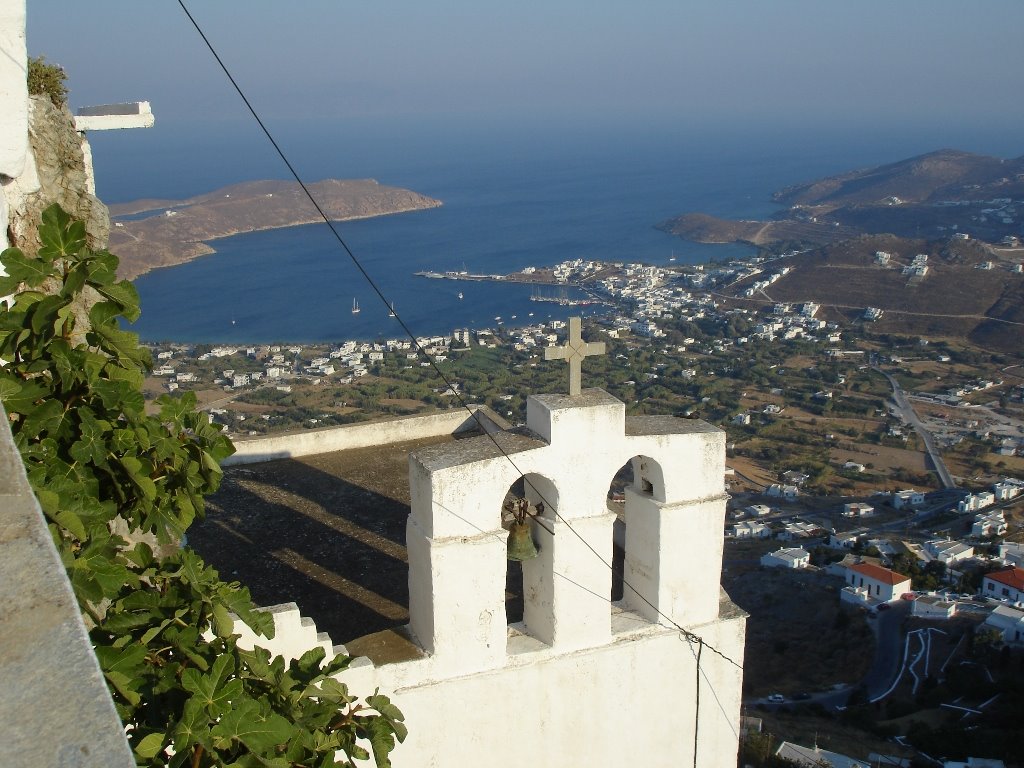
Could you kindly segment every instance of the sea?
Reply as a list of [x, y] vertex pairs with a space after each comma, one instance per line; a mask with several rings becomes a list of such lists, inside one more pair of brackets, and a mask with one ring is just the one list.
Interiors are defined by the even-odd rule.
[[[398, 338], [404, 334], [390, 308], [416, 336], [448, 334], [458, 328], [508, 327], [606, 309], [530, 301], [536, 289], [519, 284], [428, 279], [414, 275], [420, 271], [502, 274], [577, 258], [664, 265], [705, 263], [752, 255], [749, 246], [692, 244], [655, 229], [655, 224], [689, 211], [757, 220], [778, 210], [770, 195], [781, 187], [855, 169], [879, 165], [948, 146], [1007, 157], [1021, 152], [1013, 132], [963, 127], [952, 133], [935, 126], [888, 128], [884, 131], [825, 124], [766, 127], [753, 118], [717, 124], [630, 120], [587, 121], [435, 120], [267, 121], [274, 137], [294, 168], [307, 182], [328, 178], [372, 178], [440, 199], [443, 207], [335, 224], [355, 260], [342, 248], [326, 225], [318, 224], [240, 235], [211, 242], [217, 253], [175, 267], [156, 270], [135, 280], [142, 304], [141, 318], [129, 327], [148, 342], [248, 344], [282, 342], [331, 343], [351, 339]], [[98, 196], [109, 204], [143, 198], [181, 199], [245, 180], [289, 177], [289, 171], [253, 121], [161, 122], [154, 129], [92, 134]]]

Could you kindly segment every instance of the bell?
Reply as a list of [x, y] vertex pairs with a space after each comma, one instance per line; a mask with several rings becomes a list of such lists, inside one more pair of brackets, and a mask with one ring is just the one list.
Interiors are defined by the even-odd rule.
[[520, 523], [513, 522], [507, 538], [507, 556], [510, 561], [523, 561], [537, 557], [538, 551], [532, 539], [531, 527], [528, 522]]

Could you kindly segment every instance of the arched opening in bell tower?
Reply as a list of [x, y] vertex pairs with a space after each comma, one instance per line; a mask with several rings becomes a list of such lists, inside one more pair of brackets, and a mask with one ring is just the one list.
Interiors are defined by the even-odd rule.
[[612, 550], [610, 596], [613, 613], [617, 610], [637, 611], [643, 601], [636, 592], [629, 588], [638, 578], [639, 574], [649, 571], [648, 552], [644, 552], [643, 533], [647, 526], [638, 519], [642, 507], [665, 501], [664, 475], [660, 463], [648, 456], [636, 455], [627, 460], [614, 475], [610, 483], [607, 498], [608, 509], [617, 515], [612, 530]]
[[505, 595], [505, 612], [510, 636], [516, 633], [534, 635], [530, 624], [545, 620], [544, 611], [551, 612], [551, 606], [542, 596], [541, 581], [551, 581], [541, 558], [542, 534], [552, 531], [558, 499], [557, 491], [553, 483], [541, 475], [530, 473], [513, 482], [504, 496], [501, 509], [501, 521], [507, 544], [506, 551], [507, 559]]

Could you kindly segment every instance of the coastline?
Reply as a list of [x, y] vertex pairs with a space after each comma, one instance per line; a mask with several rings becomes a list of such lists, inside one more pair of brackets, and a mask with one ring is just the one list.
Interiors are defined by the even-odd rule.
[[[238, 235], [286, 229], [324, 223], [323, 219], [318, 215], [307, 220], [301, 220], [290, 223], [254, 227], [218, 234], [200, 241], [185, 242], [181, 244], [186, 250], [179, 253], [177, 260], [155, 264], [140, 264], [132, 263], [130, 268], [126, 267], [122, 252], [126, 243], [114, 243], [115, 230], [111, 230], [111, 242], [108, 249], [120, 258], [118, 270], [119, 279], [133, 280], [157, 270], [165, 269], [183, 265], [200, 258], [217, 254], [218, 250], [209, 244]], [[413, 206], [376, 213], [359, 214], [341, 217], [330, 217], [330, 222], [344, 222], [371, 219], [431, 209], [443, 206], [443, 202], [437, 201], [437, 205]]]
[[153, 270], [182, 264], [219, 251], [209, 243], [238, 235], [297, 227], [322, 222], [321, 212], [332, 221], [350, 221], [440, 207], [442, 202], [407, 189], [382, 185], [373, 179], [353, 180], [328, 179], [307, 185], [316, 203], [312, 204], [298, 183], [274, 180], [246, 182], [180, 201], [149, 199], [117, 205], [111, 230], [109, 249], [120, 257], [119, 274], [123, 279], [135, 279]]

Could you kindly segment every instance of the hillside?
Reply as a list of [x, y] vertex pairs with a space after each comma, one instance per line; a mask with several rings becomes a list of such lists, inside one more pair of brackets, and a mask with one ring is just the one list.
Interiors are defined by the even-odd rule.
[[1024, 192], [1024, 157], [1008, 160], [946, 149], [877, 167], [859, 170], [783, 189], [773, 194], [773, 200], [791, 206], [822, 206], [833, 208], [855, 205], [879, 205], [894, 197], [909, 203], [990, 199], [1000, 197], [1021, 197]]
[[[301, 225], [323, 221], [296, 182], [266, 180], [242, 183], [184, 200], [142, 200], [109, 207], [114, 223], [110, 236], [110, 249], [121, 257], [119, 277], [132, 279], [152, 269], [176, 265], [216, 251], [208, 243], [213, 240], [242, 233]], [[440, 206], [442, 202], [405, 189], [382, 185], [374, 180], [340, 180], [328, 179], [307, 186], [326, 214], [333, 220], [365, 218]], [[133, 218], [151, 212], [149, 216]]]
[[959, 231], [994, 243], [1009, 235], [1020, 235], [1024, 204], [1024, 157], [1006, 160], [953, 150], [941, 150], [887, 165], [855, 171], [781, 189], [772, 196], [774, 201], [791, 206], [772, 217], [771, 221], [731, 221], [692, 211], [656, 225], [659, 229], [689, 240], [706, 243], [745, 242], [766, 248], [827, 245], [860, 234], [894, 234], [904, 237], [937, 238]]
[[[959, 337], [993, 350], [1019, 353], [1024, 332], [1024, 274], [1012, 271], [1021, 258], [1000, 260], [992, 249], [975, 241], [926, 241], [883, 236], [863, 236], [794, 256], [784, 262], [794, 269], [769, 287], [761, 297], [764, 302], [814, 302], [822, 305], [822, 317], [861, 324], [866, 306], [884, 310], [881, 319], [867, 325], [874, 331], [937, 337]], [[903, 270], [917, 254], [928, 254], [928, 273], [923, 277], [910, 277]], [[893, 254], [889, 264], [884, 266], [875, 262], [876, 250]], [[748, 280], [735, 285], [732, 295], [740, 297]], [[992, 269], [981, 268], [990, 261]]]

